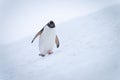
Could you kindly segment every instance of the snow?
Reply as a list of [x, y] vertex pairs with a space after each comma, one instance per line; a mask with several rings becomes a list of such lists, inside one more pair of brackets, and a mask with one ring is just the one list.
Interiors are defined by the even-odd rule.
[[[103, 8], [111, 5], [120, 3], [120, 0], [69, 0], [58, 0], [60, 1], [52, 0], [32, 0], [0, 0], [0, 36], [1, 36], [0, 45], [3, 44], [8, 44], [26, 37], [32, 35], [34, 32], [34, 35], [36, 31], [42, 28], [48, 21], [53, 20], [54, 20], [57, 25], [61, 23], [69, 20], [79, 16], [84, 16], [88, 14], [92, 13], [99, 10]], [[8, 35], [9, 32], [9, 37]]]
[[116, 5], [101, 10], [83, 17], [81, 17], [65, 22], [61, 24], [57, 25], [57, 33], [59, 37], [60, 41], [60, 48], [56, 49], [55, 47], [54, 52], [54, 54], [47, 56], [43, 58], [39, 56], [38, 57], [39, 52], [38, 45], [38, 38], [35, 42], [35, 43], [31, 44], [31, 41], [34, 35], [10, 44], [0, 46], [0, 80], [120, 80], [120, 58], [119, 60], [120, 54], [120, 24], [120, 5]]

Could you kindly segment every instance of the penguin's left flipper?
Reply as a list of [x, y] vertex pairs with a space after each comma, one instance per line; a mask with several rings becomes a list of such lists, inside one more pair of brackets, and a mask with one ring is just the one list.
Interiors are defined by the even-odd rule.
[[40, 35], [41, 35], [44, 29], [44, 26], [35, 36], [32, 40], [31, 43], [33, 43], [36, 38]]
[[56, 34], [55, 42], [58, 49], [60, 45], [60, 44], [59, 40]]

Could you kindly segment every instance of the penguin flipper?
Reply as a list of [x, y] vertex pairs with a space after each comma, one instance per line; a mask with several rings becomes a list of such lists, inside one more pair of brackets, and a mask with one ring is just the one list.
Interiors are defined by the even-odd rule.
[[60, 45], [59, 40], [56, 34], [55, 42], [58, 49]]
[[40, 35], [41, 35], [44, 29], [43, 27], [35, 36], [32, 40], [31, 43], [33, 43], [36, 38]]

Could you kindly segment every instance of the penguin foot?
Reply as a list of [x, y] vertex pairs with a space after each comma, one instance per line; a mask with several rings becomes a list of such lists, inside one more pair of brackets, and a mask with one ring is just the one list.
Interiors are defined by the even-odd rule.
[[49, 50], [48, 53], [49, 55], [53, 53], [53, 51]]
[[38, 56], [45, 57], [45, 55], [43, 54], [38, 54], [40, 55]]

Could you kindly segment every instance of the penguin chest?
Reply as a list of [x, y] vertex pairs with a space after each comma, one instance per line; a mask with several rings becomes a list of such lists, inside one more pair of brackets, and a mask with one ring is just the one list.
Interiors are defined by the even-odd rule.
[[52, 50], [54, 46], [55, 42], [55, 38], [56, 34], [54, 29], [50, 29], [49, 31], [49, 29], [45, 29], [41, 35], [39, 41], [39, 47], [41, 51], [43, 51]]

